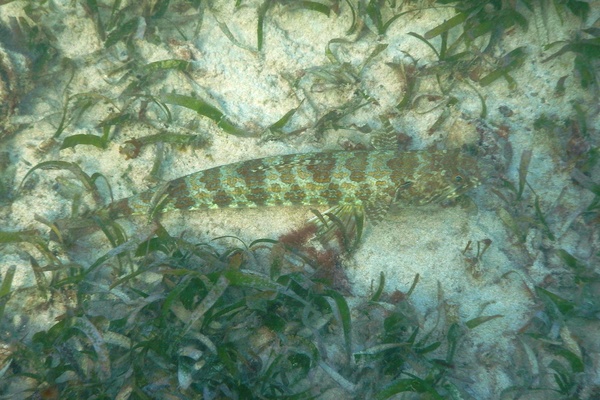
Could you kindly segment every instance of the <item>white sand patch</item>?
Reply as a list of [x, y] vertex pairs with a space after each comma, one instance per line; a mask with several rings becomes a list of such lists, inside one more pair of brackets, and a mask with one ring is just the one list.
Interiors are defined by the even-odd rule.
[[[171, 71], [148, 83], [156, 96], [169, 92], [188, 95], [194, 93], [221, 110], [237, 126], [257, 136], [290, 110], [303, 104], [290, 125], [309, 128], [328, 111], [340, 106], [360, 88], [380, 102], [358, 110], [350, 120], [358, 128], [369, 122], [372, 129], [381, 127], [377, 115], [386, 113], [402, 98], [406, 85], [387, 63], [397, 64], [411, 56], [419, 67], [436, 61], [432, 50], [407, 32], [424, 33], [454, 14], [450, 9], [425, 10], [397, 21], [382, 38], [369, 33], [354, 43], [332, 43], [331, 51], [355, 73], [379, 42], [389, 46], [366, 67], [360, 83], [350, 81], [336, 88], [316, 87], [310, 72], [321, 66], [333, 67], [325, 52], [330, 39], [343, 38], [351, 23], [350, 12], [342, 6], [341, 15], [324, 15], [303, 10], [289, 12], [280, 4], [268, 12], [262, 54], [235, 46], [217, 25], [225, 21], [236, 40], [251, 48], [256, 48], [256, 8], [249, 6], [233, 11], [231, 1], [214, 6], [214, 13], [206, 12], [198, 36], [161, 42], [138, 39], [133, 42], [140, 64], [175, 58], [190, 61], [188, 76]], [[471, 376], [465, 385], [476, 398], [495, 398], [512, 383], [509, 371], [516, 332], [531, 318], [533, 302], [529, 291], [548, 274], [543, 255], [533, 243], [542, 234], [532, 231], [528, 237], [531, 259], [522, 262], [509, 253], [516, 242], [494, 210], [475, 203], [475, 207], [404, 209], [367, 231], [360, 249], [346, 264], [354, 296], [369, 297], [384, 272], [387, 292], [408, 290], [416, 274], [421, 278], [410, 300], [422, 315], [433, 314], [439, 303], [439, 287], [443, 288], [443, 300], [454, 307], [461, 324], [483, 315], [503, 315], [468, 333], [460, 362], [470, 365]], [[61, 78], [33, 97], [18, 118], [31, 123], [3, 147], [16, 161], [15, 183], [19, 183], [32, 166], [44, 161], [57, 160], [78, 164], [87, 174], [102, 173], [110, 183], [115, 199], [129, 196], [157, 184], [149, 178], [157, 147], [147, 145], [136, 159], [126, 159], [118, 150], [126, 140], [158, 133], [139, 124], [118, 129], [106, 150], [87, 146], [41, 153], [35, 149], [55, 133], [66, 93], [120, 93], [126, 85], [114, 71], [125, 50], [120, 43], [97, 60], [102, 45], [89, 18], [85, 18], [81, 8], [65, 1], [61, 6], [63, 28], [56, 39], [59, 52], [75, 61], [74, 78], [67, 90]], [[560, 24], [553, 13], [545, 24], [538, 15], [527, 33], [518, 28], [502, 42], [502, 53], [524, 45], [528, 54], [524, 65], [511, 74], [519, 86], [511, 90], [503, 78], [480, 90], [488, 107], [487, 122], [509, 127], [514, 159], [507, 175], [512, 182], [518, 182], [518, 163], [523, 149], [534, 151], [528, 180], [541, 199], [545, 211], [563, 203], [574, 208], [580, 195], [589, 202], [591, 194], [564, 188], [570, 184], [569, 166], [559, 164], [544, 140], [533, 131], [533, 122], [544, 113], [558, 120], [574, 115], [569, 101], [587, 102], [589, 98], [572, 76], [572, 54], [541, 63], [560, 47], [544, 51], [540, 47], [552, 41], [570, 39], [574, 28], [569, 20]], [[278, 142], [232, 136], [187, 109], [171, 106], [173, 121], [169, 127], [204, 134], [213, 143], [205, 148], [186, 150], [165, 146], [164, 161], [158, 175], [164, 181], [218, 165], [275, 155], [334, 149], [340, 140], [337, 130], [326, 130], [324, 139], [316, 140], [310, 129]], [[277, 238], [312, 215], [308, 209], [256, 209], [173, 213], [164, 217], [164, 224], [174, 237], [182, 233], [201, 241], [224, 235], [238, 236], [247, 243], [258, 238]], [[34, 219], [36, 214], [51, 221], [69, 215], [70, 203], [55, 189], [74, 178], [66, 171], [38, 171], [26, 183], [25, 188], [2, 209], [2, 230], [36, 229], [47, 233], [48, 228]], [[451, 137], [459, 146], [474, 133], [473, 121], [479, 117], [482, 104], [472, 87], [458, 81], [452, 95], [460, 99], [448, 123], [431, 135], [428, 131], [443, 109], [425, 112], [436, 104], [432, 101], [393, 119], [396, 128], [413, 138], [410, 148], [421, 149]], [[26, 253], [6, 245], [0, 253], [0, 277], [13, 265], [17, 266], [14, 288], [32, 287], [36, 285]], [[97, 104], [65, 130], [58, 140], [73, 134], [102, 135], [97, 123], [107, 117], [107, 104]], [[547, 215], [559, 241], [576, 253], [581, 246], [564, 221]], [[487, 239], [493, 242], [474, 270], [463, 251], [468, 243]], [[77, 261], [86, 267], [109, 247], [92, 243], [90, 253]], [[0, 7], [0, 20], [21, 15], [17, 2]], [[568, 74], [566, 94], [559, 101], [553, 96], [557, 80]], [[422, 81], [419, 93], [440, 94], [434, 78]], [[515, 114], [506, 118], [497, 109], [508, 106]], [[480, 197], [495, 197], [484, 184]], [[351, 134], [368, 142], [367, 135], [356, 131]], [[109, 195], [103, 182], [101, 191], [107, 200]], [[152, 116], [165, 123], [157, 110]], [[439, 37], [430, 42], [439, 47]]]

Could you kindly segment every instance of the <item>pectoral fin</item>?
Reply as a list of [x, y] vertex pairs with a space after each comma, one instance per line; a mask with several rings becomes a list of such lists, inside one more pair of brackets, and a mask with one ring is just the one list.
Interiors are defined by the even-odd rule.
[[336, 238], [339, 244], [348, 252], [353, 251], [358, 245], [362, 236], [365, 216], [365, 210], [363, 206], [359, 205], [339, 205], [331, 208], [322, 214], [317, 210], [311, 210], [316, 215], [307, 222], [316, 225], [317, 229], [316, 238], [325, 246], [332, 244]]
[[392, 201], [388, 196], [384, 197], [378, 198], [373, 201], [367, 202], [364, 207], [365, 209], [365, 213], [370, 223], [374, 226], [383, 220], [388, 213], [391, 205]]
[[323, 213], [316, 210], [312, 210], [315, 215], [308, 223], [317, 224], [317, 230], [316, 237], [325, 245], [331, 242], [335, 239], [339, 240], [346, 251], [350, 252], [354, 250], [360, 242], [364, 228], [365, 218], [374, 226], [384, 219], [389, 210], [391, 203], [390, 197], [381, 197], [363, 204], [349, 205], [343, 205], [335, 206]]

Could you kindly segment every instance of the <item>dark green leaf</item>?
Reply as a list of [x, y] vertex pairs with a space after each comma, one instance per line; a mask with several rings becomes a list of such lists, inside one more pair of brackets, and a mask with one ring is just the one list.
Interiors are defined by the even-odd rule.
[[102, 137], [94, 135], [82, 134], [77, 134], [68, 137], [64, 139], [62, 144], [60, 148], [61, 150], [79, 145], [91, 145], [103, 149], [107, 149], [107, 141]]
[[168, 104], [173, 104], [188, 108], [198, 113], [199, 114], [207, 117], [218, 123], [222, 119], [224, 118], [224, 114], [214, 106], [210, 105], [204, 101], [200, 99], [198, 99], [188, 96], [176, 94], [167, 94], [163, 96], [164, 102]]
[[432, 49], [432, 50], [436, 55], [439, 58], [440, 55], [438, 51], [427, 39], [420, 35], [414, 32], [409, 32], [408, 35], [412, 36], [420, 40], [426, 44], [426, 45]]
[[189, 317], [189, 321], [185, 321], [187, 326], [183, 330], [183, 334], [187, 333], [194, 323], [204, 316], [224, 294], [230, 283], [228, 279], [223, 275], [221, 275], [206, 295], [195, 308]]
[[556, 240], [550, 229], [542, 212], [541, 211], [539, 203], [539, 196], [537, 196], [536, 195], [534, 204], [536, 216], [540, 221], [541, 222], [545, 232], [548, 237], [551, 241], [552, 241]]
[[585, 265], [583, 264], [569, 253], [566, 250], [560, 249], [557, 252], [557, 253], [561, 259], [565, 262], [565, 264], [575, 272], [577, 273], [581, 273], [585, 271], [587, 269]]
[[366, 12], [377, 29], [379, 35], [384, 33], [383, 29], [383, 25], [379, 2], [378, 0], [370, 0], [366, 8]]
[[528, 26], [528, 20], [516, 11], [507, 9], [500, 15], [488, 21], [483, 22], [476, 25], [467, 31], [467, 36], [470, 40], [476, 38], [500, 28], [504, 30], [516, 24], [520, 25], [524, 29], [526, 30]]
[[109, 34], [108, 35], [105, 42], [105, 48], [108, 48], [125, 38], [127, 36], [135, 32], [139, 24], [139, 17], [135, 17], [120, 25]]
[[299, 1], [295, 4], [299, 8], [308, 9], [306, 10], [316, 11], [321, 13], [327, 16], [329, 16], [331, 10], [330, 7], [324, 4], [318, 2], [312, 1]]
[[574, 353], [563, 347], [553, 347], [554, 354], [558, 355], [566, 359], [569, 363], [573, 372], [576, 373], [580, 373], [584, 372], [585, 367], [583, 361], [580, 356]]
[[395, 15], [391, 18], [383, 25], [382, 30], [382, 34], [385, 35], [390, 26], [398, 19], [406, 14], [414, 12], [414, 10], [407, 10], [409, 11], [402, 12], [398, 14]]
[[362, 65], [363, 66], [359, 69], [362, 71], [369, 62], [388, 47], [388, 44], [384, 43], [379, 43], [375, 48], [365, 60]]
[[442, 343], [438, 341], [439, 342], [435, 342], [427, 346], [419, 348], [415, 348], [415, 352], [419, 354], [425, 354], [433, 351], [440, 347]]
[[96, 20], [96, 27], [99, 36], [101, 40], [105, 40], [106, 34], [101, 17], [99, 11], [96, 0], [86, 0], [86, 4], [88, 8], [89, 14], [90, 12], [92, 19]]
[[39, 169], [46, 170], [51, 170], [62, 169], [67, 170], [74, 174], [82, 183], [86, 189], [90, 191], [97, 202], [101, 202], [101, 197], [90, 176], [85, 173], [77, 164], [63, 161], [47, 161], [38, 164], [33, 167], [27, 172], [22, 181], [20, 186], [22, 187], [24, 181], [28, 178], [30, 174]]
[[430, 39], [439, 35], [443, 33], [464, 22], [467, 18], [467, 14], [463, 13], [459, 13], [454, 16], [448, 20], [434, 28], [428, 31], [424, 35], [424, 39]]
[[217, 20], [218, 25], [222, 31], [234, 45], [250, 52], [255, 53], [258, 51], [256, 50], [250, 46], [243, 43], [236, 38], [233, 34], [228, 27], [226, 23]]
[[289, 121], [297, 111], [298, 110], [300, 106], [290, 110], [282, 117], [277, 121], [269, 127], [269, 130], [276, 132], [280, 131]]
[[501, 77], [503, 77], [509, 81], [509, 85], [515, 85], [514, 80], [507, 74], [517, 68], [523, 63], [525, 55], [525, 47], [520, 47], [513, 50], [507, 54], [502, 58], [502, 65], [497, 69], [493, 71], [479, 80], [479, 84], [484, 87], [490, 84]]
[[493, 315], [491, 316], [482, 316], [474, 318], [468, 321], [467, 321], [465, 325], [470, 329], [473, 329], [482, 324], [489, 321], [494, 319], [503, 317], [503, 315]]
[[73, 327], [79, 330], [85, 334], [91, 343], [95, 351], [97, 364], [96, 365], [96, 370], [102, 380], [106, 380], [110, 378], [111, 374], [110, 358], [106, 343], [98, 329], [86, 316], [76, 318]]
[[526, 179], [532, 155], [532, 150], [523, 150], [519, 167], [519, 185], [517, 195], [517, 201], [521, 198], [524, 188], [526, 184]]
[[[567, 0], [566, 3], [567, 8], [575, 15], [581, 19], [582, 21], [586, 20], [588, 16], [590, 11], [591, 3], [587, 1], [573, 0]], [[559, 3], [562, 4], [564, 3]]]
[[449, 328], [446, 336], [448, 341], [448, 346], [446, 360], [449, 364], [453, 362], [455, 353], [457, 348], [459, 339], [463, 334], [462, 330], [457, 323], [452, 323]]
[[341, 294], [336, 291], [332, 290], [327, 290], [325, 294], [330, 297], [334, 300], [340, 317], [343, 330], [348, 360], [350, 360], [352, 352], [351, 318], [350, 310], [345, 298]]
[[167, 94], [163, 96], [163, 100], [165, 103], [177, 105], [190, 109], [214, 121], [222, 129], [226, 132], [238, 136], [250, 136], [249, 134], [237, 128], [230, 123], [222, 112], [213, 106], [200, 99], [198, 99], [188, 96], [176, 94]]
[[356, 9], [354, 5], [351, 0], [346, 0], [346, 2], [350, 9], [352, 14], [352, 23], [350, 27], [346, 33], [346, 35], [350, 35], [354, 33], [358, 26]]
[[169, 6], [170, 2], [170, 0], [157, 0], [153, 6], [152, 11], [152, 19], [156, 19], [160, 18], [164, 16]]
[[149, 73], [160, 70], [171, 70], [186, 71], [190, 69], [192, 64], [188, 61], [177, 59], [170, 59], [166, 60], [162, 60], [154, 62], [147, 64], [142, 67], [142, 73]]
[[394, 382], [383, 390], [378, 393], [374, 398], [377, 400], [385, 400], [399, 393], [405, 392], [422, 393], [428, 393], [431, 399], [438, 400], [442, 400], [444, 399], [430, 384], [423, 380], [418, 378], [412, 379], [401, 379]]
[[537, 294], [544, 299], [548, 299], [551, 303], [555, 305], [559, 312], [563, 315], [568, 314], [574, 308], [574, 304], [571, 302], [553, 293], [548, 291], [542, 287], [536, 286], [535, 289]]
[[[0, 286], [0, 321], [3, 321], [3, 317], [6, 304], [10, 297], [10, 291], [16, 270], [16, 265], [12, 265], [7, 268], [5, 275], [2, 278], [2, 282]], [[0, 231], [0, 235], [3, 233]], [[0, 237], [0, 243], [2, 238]]]
[[[590, 60], [585, 57], [579, 55], [575, 57], [574, 64], [574, 68], [579, 75], [581, 87], [585, 89], [594, 83], [598, 84], [597, 77], [598, 71]], [[600, 51], [600, 48], [597, 50]]]
[[379, 299], [383, 291], [385, 284], [385, 276], [383, 272], [380, 273], [380, 278], [378, 287], [376, 291], [371, 298], [371, 301], [377, 302]]
[[257, 47], [259, 52], [262, 51], [264, 40], [264, 22], [266, 14], [273, 0], [265, 0], [258, 10], [257, 34]]

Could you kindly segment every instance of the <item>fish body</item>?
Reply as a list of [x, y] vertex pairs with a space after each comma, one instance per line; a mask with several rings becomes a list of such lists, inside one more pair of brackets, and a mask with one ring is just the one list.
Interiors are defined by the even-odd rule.
[[109, 218], [114, 219], [132, 215], [153, 215], [174, 210], [205, 210], [209, 209], [278, 206], [316, 206], [362, 208], [370, 220], [379, 221], [392, 203], [404, 205], [421, 205], [453, 198], [479, 184], [479, 174], [475, 158], [458, 149], [453, 150], [399, 152], [394, 150], [338, 151], [285, 155], [249, 160], [221, 166], [193, 173], [108, 205], [105, 209]]

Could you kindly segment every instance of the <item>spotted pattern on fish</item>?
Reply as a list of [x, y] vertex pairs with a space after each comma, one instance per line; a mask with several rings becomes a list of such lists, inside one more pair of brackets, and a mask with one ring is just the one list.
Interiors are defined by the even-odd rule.
[[[276, 206], [294, 206], [361, 207], [367, 211], [367, 217], [378, 220], [390, 204], [397, 202], [403, 205], [421, 205], [453, 198], [479, 184], [479, 173], [475, 159], [460, 150], [452, 150], [399, 152], [394, 150], [336, 151], [276, 156], [233, 163], [193, 173], [125, 199], [119, 200], [107, 206], [108, 216], [113, 219], [131, 215], [152, 215], [173, 210], [192, 210]], [[369, 215], [370, 210], [376, 210], [377, 216]]]

